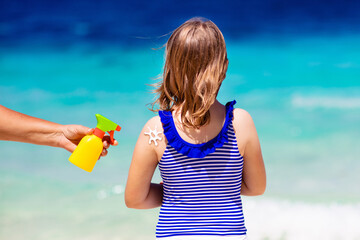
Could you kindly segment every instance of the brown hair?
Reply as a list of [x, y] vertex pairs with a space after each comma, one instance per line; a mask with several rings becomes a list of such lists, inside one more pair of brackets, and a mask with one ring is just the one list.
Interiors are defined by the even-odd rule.
[[166, 45], [164, 70], [161, 82], [157, 84], [157, 88], [154, 92], [158, 94], [158, 98], [153, 104], [153, 110], [155, 104], [158, 103], [160, 110], [172, 111], [181, 107], [181, 121], [187, 127], [199, 128], [209, 122], [210, 118], [210, 114], [209, 110], [211, 106], [215, 101], [222, 82], [225, 79], [228, 63], [225, 41], [221, 32], [217, 26], [209, 20], [201, 18], [192, 18], [184, 23], [174, 31], [168, 40]]

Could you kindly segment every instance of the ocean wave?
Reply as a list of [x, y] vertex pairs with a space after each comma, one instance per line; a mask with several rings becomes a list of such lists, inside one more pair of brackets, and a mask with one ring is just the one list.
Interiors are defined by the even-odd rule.
[[360, 220], [360, 203], [354, 204], [324, 203], [323, 204], [317, 203], [316, 204], [296, 202], [269, 200], [256, 200], [249, 198], [244, 198], [244, 211], [249, 238], [254, 240], [261, 239], [276, 240], [280, 239], [289, 240], [300, 240], [305, 239], [309, 240], [316, 239], [337, 240], [342, 239], [351, 240], [360, 239], [360, 228], [357, 227]]
[[303, 96], [296, 95], [292, 96], [291, 101], [292, 106], [296, 107], [305, 108], [330, 108], [345, 109], [349, 109], [360, 108], [360, 97], [355, 96], [351, 97], [333, 96]]

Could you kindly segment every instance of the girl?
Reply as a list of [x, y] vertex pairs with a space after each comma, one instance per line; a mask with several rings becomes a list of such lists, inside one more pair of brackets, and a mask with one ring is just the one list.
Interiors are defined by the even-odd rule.
[[[216, 98], [222, 82], [225, 78], [228, 64], [225, 42], [222, 34], [214, 23], [206, 19], [194, 18], [184, 23], [172, 33], [166, 45], [166, 59], [164, 68], [163, 79], [156, 90], [160, 97], [154, 102], [160, 105], [159, 115], [149, 120], [145, 125], [136, 144], [129, 172], [125, 194], [126, 205], [130, 208], [143, 209], [161, 207], [156, 232], [157, 239], [246, 239], [246, 231], [240, 195], [260, 195], [264, 193], [266, 184], [265, 170], [258, 138], [252, 118], [244, 109], [234, 109], [235, 100], [224, 105], [218, 102]], [[158, 164], [164, 184], [151, 183], [152, 176]]]

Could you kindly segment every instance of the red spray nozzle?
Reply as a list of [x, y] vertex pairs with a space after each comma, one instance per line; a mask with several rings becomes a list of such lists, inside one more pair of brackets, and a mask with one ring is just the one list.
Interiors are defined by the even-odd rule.
[[[111, 144], [114, 144], [114, 130], [110, 131], [108, 131], [108, 132], [110, 136], [110, 140]], [[120, 131], [121, 129], [121, 128], [118, 124], [115, 130], [116, 131]]]

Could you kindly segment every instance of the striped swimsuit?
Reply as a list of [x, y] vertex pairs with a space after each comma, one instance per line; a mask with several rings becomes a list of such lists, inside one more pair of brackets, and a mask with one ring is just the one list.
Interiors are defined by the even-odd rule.
[[201, 236], [210, 238], [231, 236], [236, 237], [245, 237], [246, 231], [240, 194], [242, 178], [243, 158], [239, 152], [232, 122], [235, 100], [226, 104], [226, 117], [224, 125], [220, 133], [213, 139], [208, 142], [200, 144], [192, 144], [184, 141], [179, 135], [175, 127], [171, 112], [161, 111], [159, 113], [168, 143], [159, 164], [160, 173], [163, 180], [163, 200], [156, 229], [156, 238], [161, 239], [184, 239], [188, 236]]

